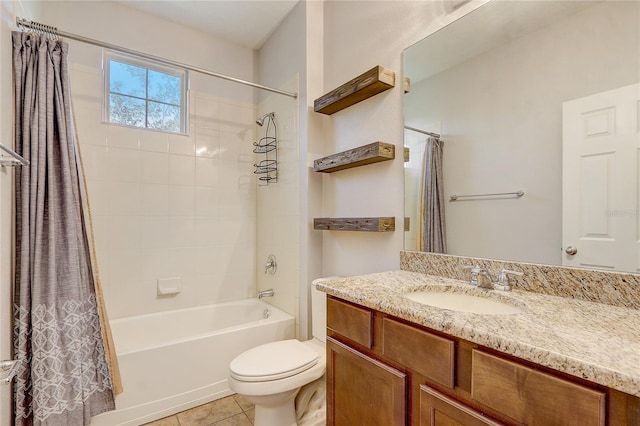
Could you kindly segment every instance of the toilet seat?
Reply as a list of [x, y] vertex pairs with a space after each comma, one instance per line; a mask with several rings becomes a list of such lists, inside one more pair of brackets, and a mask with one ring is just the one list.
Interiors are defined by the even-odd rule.
[[319, 353], [296, 339], [268, 343], [255, 347], [237, 356], [230, 364], [230, 376], [239, 381], [248, 382], [258, 382], [282, 379], [296, 375], [313, 367], [318, 363]]

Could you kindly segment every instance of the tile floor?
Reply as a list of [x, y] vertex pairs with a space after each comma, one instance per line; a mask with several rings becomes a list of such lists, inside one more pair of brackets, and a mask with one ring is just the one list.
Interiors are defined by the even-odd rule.
[[240, 396], [236, 394], [176, 414], [147, 424], [144, 426], [248, 426], [252, 426], [254, 418], [254, 406], [249, 402]]

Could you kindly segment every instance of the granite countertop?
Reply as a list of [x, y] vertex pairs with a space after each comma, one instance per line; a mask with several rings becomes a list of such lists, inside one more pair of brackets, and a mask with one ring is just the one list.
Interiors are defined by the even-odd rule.
[[[406, 271], [393, 271], [326, 281], [317, 286], [326, 293], [490, 348], [636, 396], [640, 396], [640, 310], [624, 308], [598, 303], [517, 290], [510, 291], [486, 290], [473, 287], [464, 281]], [[518, 306], [523, 312], [518, 314], [490, 315], [467, 313], [432, 307], [403, 298], [404, 293], [425, 290], [437, 290], [479, 295]]]

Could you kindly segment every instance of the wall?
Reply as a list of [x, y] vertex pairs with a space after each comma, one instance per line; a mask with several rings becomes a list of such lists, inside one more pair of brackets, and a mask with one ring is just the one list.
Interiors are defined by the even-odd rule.
[[[271, 182], [267, 185], [259, 184], [257, 191], [257, 211], [256, 272], [258, 290], [273, 289], [276, 294], [268, 302], [293, 315], [298, 316], [298, 295], [300, 268], [300, 231], [299, 222], [300, 216], [299, 201], [298, 146], [299, 148], [297, 100], [276, 94], [272, 94], [263, 99], [258, 106], [259, 116], [274, 111], [277, 128], [278, 175], [277, 182]], [[265, 273], [264, 266], [270, 253], [276, 257], [277, 269], [275, 274]], [[280, 86], [284, 90], [297, 93], [299, 85], [297, 75], [290, 82]], [[266, 134], [266, 125], [256, 130], [258, 140]], [[258, 155], [257, 161], [264, 157]]]
[[[84, 160], [93, 215], [100, 270], [109, 316], [115, 318], [158, 311], [226, 301], [255, 295], [255, 267], [256, 199], [252, 146], [255, 136], [254, 89], [193, 73], [191, 75], [189, 136], [176, 135], [104, 124], [101, 120], [102, 83], [101, 72], [101, 48], [71, 41], [70, 54], [72, 90], [80, 147]], [[254, 67], [254, 51], [128, 8], [117, 3], [99, 2], [44, 2], [42, 21], [68, 31], [253, 81]], [[156, 296], [157, 279], [181, 277], [182, 292], [176, 296]], [[90, 16], [100, 16], [109, 26], [95, 26]]]
[[[257, 78], [260, 83], [269, 86], [283, 88], [288, 91], [298, 93], [298, 98], [294, 99], [264, 92], [260, 93], [259, 115], [275, 110], [278, 127], [278, 182], [265, 186], [259, 186], [257, 192], [258, 228], [256, 252], [257, 256], [257, 285], [259, 290], [274, 288], [275, 296], [267, 301], [296, 316], [296, 332], [300, 336], [300, 306], [298, 302], [300, 290], [300, 278], [302, 265], [301, 250], [300, 206], [300, 176], [298, 162], [302, 136], [301, 125], [304, 118], [300, 115], [299, 106], [304, 96], [305, 73], [304, 60], [305, 3], [299, 3], [294, 7], [260, 49], [257, 54]], [[274, 275], [264, 273], [263, 266], [269, 254], [274, 254], [277, 260], [278, 269]], [[258, 137], [262, 136], [265, 129], [257, 129]]]
[[[589, 8], [455, 66], [421, 82], [412, 82], [412, 91], [406, 97], [405, 119], [417, 128], [441, 120], [445, 150], [444, 163], [444, 195], [506, 192], [524, 189], [526, 193], [520, 200], [509, 199], [446, 203], [448, 252], [452, 254], [561, 265], [562, 229], [562, 102], [638, 82], [638, 2], [606, 2]], [[616, 22], [616, 32], [610, 29], [611, 22]]]
[[[301, 187], [307, 189], [301, 191], [302, 215], [301, 213], [303, 270], [300, 295], [301, 313], [301, 326], [306, 318], [302, 314], [304, 307], [311, 307], [311, 290], [310, 283], [315, 279], [323, 276], [322, 262], [323, 254], [323, 232], [313, 230], [313, 219], [322, 209], [322, 174], [313, 171], [313, 161], [323, 156], [323, 149], [325, 140], [323, 127], [324, 117], [313, 112], [313, 101], [323, 95], [324, 45], [324, 2], [307, 2], [306, 27], [306, 73], [307, 77], [306, 92], [306, 102], [301, 103], [301, 112], [306, 118], [306, 140], [301, 139], [300, 165], [301, 171]], [[311, 315], [307, 315], [306, 330], [310, 338], [312, 333]], [[305, 327], [301, 327], [301, 331], [305, 331]]]
[[[280, 156], [295, 155], [294, 163], [297, 170], [288, 169], [289, 173], [281, 174], [283, 181], [266, 190], [258, 188], [258, 265], [267, 253], [266, 247], [279, 247], [286, 256], [279, 263], [279, 270], [275, 277], [264, 276], [258, 269], [258, 285], [260, 289], [279, 286], [296, 309], [298, 337], [304, 340], [310, 336], [309, 291], [311, 281], [321, 276], [322, 236], [311, 228], [311, 214], [321, 208], [321, 177], [311, 169], [313, 159], [319, 157], [322, 128], [322, 123], [310, 109], [314, 98], [321, 95], [322, 55], [322, 26], [323, 2], [299, 2], [258, 52], [258, 79], [263, 84], [278, 87], [294, 72], [299, 75], [298, 96], [295, 104], [299, 127], [299, 136], [293, 145], [281, 146]], [[287, 211], [276, 205], [268, 192], [287, 192]], [[266, 229], [262, 228], [263, 214], [268, 218], [274, 213], [278, 216], [273, 218], [274, 226], [270, 226], [269, 219], [265, 220]], [[278, 295], [280, 291], [276, 289], [275, 305], [279, 305]], [[260, 111], [268, 112], [261, 101]], [[293, 267], [297, 270], [297, 274], [290, 274]], [[273, 98], [280, 103], [285, 103], [282, 99]], [[284, 283], [291, 280], [290, 286]]]
[[[402, 155], [403, 139], [403, 95], [402, 84], [397, 84], [394, 88], [333, 115], [325, 121], [324, 156], [377, 141], [396, 144], [396, 160], [333, 173], [323, 177], [323, 212], [316, 212], [316, 216], [344, 217], [395, 216], [398, 229], [394, 232], [374, 234], [369, 233], [324, 231], [323, 242], [323, 273], [349, 276], [399, 268], [399, 252], [403, 246], [402, 222], [404, 217], [403, 200], [403, 166]], [[477, 6], [476, 2], [464, 6], [447, 16], [443, 1], [423, 2], [370, 1], [331, 1], [324, 4], [324, 91], [328, 92], [376, 65], [381, 65], [396, 72], [397, 78], [402, 77], [402, 50], [420, 39]]]

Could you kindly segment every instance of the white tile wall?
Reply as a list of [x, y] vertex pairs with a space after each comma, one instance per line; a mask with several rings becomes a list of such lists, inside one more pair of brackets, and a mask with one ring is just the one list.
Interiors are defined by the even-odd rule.
[[[72, 63], [71, 85], [79, 144], [85, 167], [93, 218], [100, 272], [110, 319], [255, 296], [256, 289], [256, 188], [253, 167], [252, 142], [255, 138], [256, 106], [200, 92], [192, 85], [190, 96], [190, 135], [175, 135], [101, 123], [102, 80], [100, 70]], [[158, 297], [156, 291], [157, 279], [182, 277], [182, 292], [175, 296]]]
[[140, 163], [141, 183], [158, 184], [169, 184], [169, 155], [165, 153], [147, 152], [140, 152]]
[[[300, 234], [299, 153], [297, 117], [297, 101], [279, 95], [270, 95], [260, 103], [258, 116], [273, 111], [275, 112], [278, 135], [278, 182], [267, 186], [259, 186], [257, 192], [257, 263], [259, 267], [257, 274], [257, 285], [259, 290], [274, 288], [275, 296], [269, 302], [298, 318], [298, 300], [300, 280]], [[275, 254], [278, 267], [276, 275], [264, 274], [263, 266], [269, 254]], [[298, 83], [296, 78], [282, 89], [294, 92], [298, 92]], [[264, 136], [264, 128], [256, 128], [257, 138]]]
[[195, 152], [197, 157], [219, 158], [220, 145], [219, 136], [219, 129], [213, 129], [202, 126], [195, 127]]
[[201, 157], [197, 157], [195, 160], [195, 185], [199, 187], [218, 187], [220, 184], [220, 161], [216, 159]]
[[195, 141], [193, 137], [193, 133], [194, 125], [190, 130], [190, 135], [169, 135], [169, 153], [174, 154], [188, 155], [193, 156], [195, 152]]

